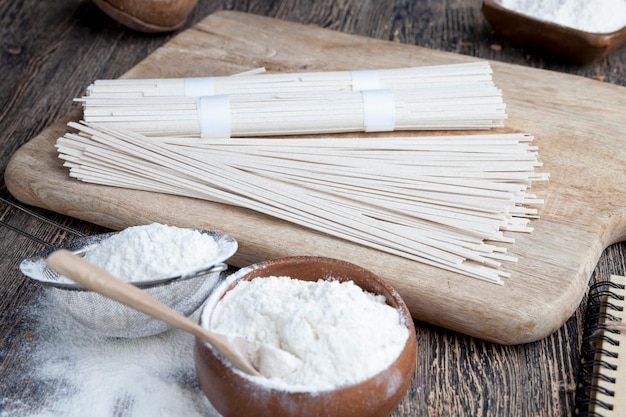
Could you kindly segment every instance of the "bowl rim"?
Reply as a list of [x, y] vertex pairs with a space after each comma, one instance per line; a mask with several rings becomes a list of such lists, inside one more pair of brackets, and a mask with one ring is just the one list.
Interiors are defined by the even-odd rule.
[[483, 7], [487, 6], [496, 9], [502, 13], [506, 13], [521, 19], [540, 24], [571, 34], [597, 39], [604, 38], [615, 38], [626, 33], [626, 23], [622, 28], [608, 32], [595, 32], [583, 30], [542, 19], [505, 7], [496, 0], [483, 0]]
[[485, 19], [496, 32], [513, 43], [556, 55], [576, 65], [586, 65], [599, 60], [626, 44], [626, 26], [616, 31], [603, 33], [590, 32], [562, 25], [521, 13], [503, 6], [496, 0], [483, 0], [481, 10]]

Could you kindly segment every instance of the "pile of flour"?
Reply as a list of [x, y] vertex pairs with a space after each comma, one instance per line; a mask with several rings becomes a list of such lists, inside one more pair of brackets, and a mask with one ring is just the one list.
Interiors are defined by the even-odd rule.
[[626, 0], [498, 0], [499, 4], [508, 9], [542, 20], [585, 31], [596, 33], [609, 33], [626, 27]]
[[219, 249], [217, 242], [211, 236], [192, 229], [181, 228], [154, 223], [153, 224], [130, 227], [107, 239], [93, 249], [85, 253], [84, 258], [104, 269], [117, 278], [126, 281], [141, 281], [154, 278], [174, 276], [204, 266], [209, 266], [213, 259], [217, 256]]
[[404, 348], [409, 332], [398, 310], [386, 304], [384, 296], [372, 294], [364, 291], [351, 281], [341, 282], [334, 280], [305, 281], [282, 276], [258, 278], [239, 282], [215, 307], [210, 318], [209, 327], [214, 331], [225, 334], [235, 334], [244, 336], [248, 342], [249, 354], [260, 373], [271, 381], [270, 385], [285, 389], [325, 390], [362, 381], [382, 371], [396, 359]]
[[0, 389], [0, 417], [122, 417], [143, 417], [150, 416], [179, 417], [219, 417], [219, 413], [210, 404], [199, 387], [195, 372], [193, 356], [194, 337], [176, 329], [155, 336], [139, 338], [109, 338], [95, 336], [76, 327], [75, 321], [65, 310], [58, 308], [44, 296], [32, 305], [25, 320], [28, 324], [29, 338], [22, 341], [18, 350], [13, 352], [12, 365], [15, 369], [11, 380], [1, 382], [6, 391]]

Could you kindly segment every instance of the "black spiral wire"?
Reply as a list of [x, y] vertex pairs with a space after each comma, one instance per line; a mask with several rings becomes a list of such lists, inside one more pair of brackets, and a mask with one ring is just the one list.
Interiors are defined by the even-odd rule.
[[615, 365], [596, 358], [599, 353], [607, 357], [616, 358], [617, 354], [606, 347], [619, 345], [619, 339], [615, 336], [621, 332], [608, 324], [619, 320], [611, 312], [623, 310], [623, 303], [619, 304], [613, 301], [623, 301], [624, 297], [617, 294], [611, 290], [618, 289], [624, 289], [624, 285], [609, 281], [599, 281], [592, 285], [589, 290], [588, 304], [585, 316], [581, 350], [581, 359], [578, 382], [576, 393], [576, 404], [575, 415], [579, 417], [603, 417], [603, 410], [612, 410], [613, 406], [611, 403], [594, 398], [594, 393], [601, 393], [609, 397], [615, 397], [615, 392], [600, 386], [595, 382], [602, 381], [612, 384], [616, 383], [614, 379], [601, 372], [605, 369], [615, 370]]

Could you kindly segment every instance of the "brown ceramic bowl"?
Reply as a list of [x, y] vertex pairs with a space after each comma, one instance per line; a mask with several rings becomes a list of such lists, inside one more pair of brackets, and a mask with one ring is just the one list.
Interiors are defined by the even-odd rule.
[[104, 12], [115, 20], [127, 27], [137, 31], [151, 33], [169, 32], [178, 29], [183, 26], [192, 10], [197, 5], [197, 0], [94, 0], [94, 3]]
[[199, 382], [205, 394], [216, 410], [226, 417], [240, 416], [271, 417], [309, 417], [313, 416], [342, 417], [387, 417], [398, 405], [406, 393], [413, 375], [416, 362], [416, 338], [412, 319], [406, 305], [395, 290], [374, 274], [360, 267], [340, 260], [318, 257], [289, 257], [266, 261], [243, 269], [234, 274], [212, 294], [202, 311], [201, 325], [206, 326], [203, 322], [208, 317], [218, 300], [240, 280], [251, 280], [256, 277], [285, 276], [312, 281], [332, 277], [342, 281], [351, 280], [364, 290], [385, 296], [389, 305], [399, 309], [405, 320], [409, 331], [409, 336], [403, 350], [393, 364], [379, 373], [359, 383], [325, 391], [287, 391], [258, 384], [251, 378], [244, 376], [222, 360], [211, 347], [196, 338], [194, 354]]
[[485, 18], [494, 29], [502, 35], [515, 43], [558, 55], [576, 64], [584, 65], [600, 59], [626, 43], [626, 27], [614, 32], [606, 33], [594, 33], [583, 31], [544, 21], [514, 11], [502, 6], [495, 0], [484, 0], [482, 4], [482, 12]]

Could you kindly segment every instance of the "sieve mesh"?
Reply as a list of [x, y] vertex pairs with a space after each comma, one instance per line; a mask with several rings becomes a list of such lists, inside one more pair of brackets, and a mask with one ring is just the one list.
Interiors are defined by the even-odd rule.
[[[90, 291], [79, 291], [50, 287], [49, 291], [52, 300], [65, 309], [81, 325], [103, 336], [120, 337], [130, 338], [148, 336], [160, 333], [169, 329], [170, 325], [101, 295]], [[144, 289], [146, 293], [186, 316], [190, 316], [205, 300], [219, 281], [220, 271], [186, 280], [178, 280]]]

